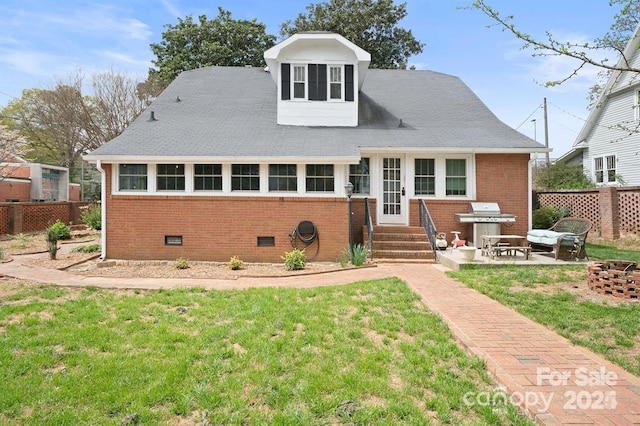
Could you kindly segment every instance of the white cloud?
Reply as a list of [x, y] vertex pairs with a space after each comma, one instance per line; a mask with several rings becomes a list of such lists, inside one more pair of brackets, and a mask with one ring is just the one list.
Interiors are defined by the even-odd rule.
[[169, 0], [161, 0], [162, 4], [169, 14], [173, 16], [174, 18], [178, 17], [182, 17], [183, 15], [180, 11], [177, 6], [176, 6]]
[[[541, 85], [550, 82], [564, 80], [568, 77], [573, 76], [560, 85], [554, 86], [552, 90], [560, 92], [568, 92], [579, 91], [584, 93], [598, 81], [598, 72], [602, 69], [594, 66], [587, 65], [578, 70], [582, 62], [576, 59], [563, 55], [547, 54], [543, 51], [537, 51], [530, 48], [523, 49], [521, 40], [513, 40], [510, 44], [505, 55], [505, 60], [518, 63], [518, 68], [523, 71], [518, 77], [524, 80], [533, 81]], [[584, 34], [555, 32], [553, 37], [557, 40], [567, 40], [575, 44], [583, 44], [591, 41], [590, 37]], [[587, 51], [589, 55], [599, 61], [611, 55], [611, 52], [601, 51]], [[577, 69], [577, 75], [572, 75]]]

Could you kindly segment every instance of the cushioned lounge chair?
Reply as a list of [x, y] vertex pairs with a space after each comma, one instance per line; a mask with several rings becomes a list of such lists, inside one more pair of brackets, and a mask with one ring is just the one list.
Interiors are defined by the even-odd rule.
[[555, 260], [577, 260], [588, 259], [585, 244], [588, 233], [592, 225], [588, 219], [569, 217], [561, 219], [549, 229], [534, 229], [527, 232], [527, 239], [533, 250], [555, 251]]

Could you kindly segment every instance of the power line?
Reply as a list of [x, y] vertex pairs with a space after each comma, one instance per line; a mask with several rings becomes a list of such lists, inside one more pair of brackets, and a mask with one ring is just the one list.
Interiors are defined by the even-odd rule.
[[530, 115], [525, 118], [521, 124], [517, 126], [515, 130], [517, 130], [523, 125], [527, 122], [528, 122], [531, 117], [540, 109], [542, 108], [542, 104], [540, 104]]

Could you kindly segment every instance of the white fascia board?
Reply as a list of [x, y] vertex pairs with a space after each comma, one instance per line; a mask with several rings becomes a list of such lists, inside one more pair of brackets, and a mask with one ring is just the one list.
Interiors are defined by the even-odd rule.
[[87, 155], [82, 158], [90, 162], [100, 161], [104, 164], [113, 163], [149, 163], [153, 164], [158, 163], [232, 163], [236, 164], [269, 163], [293, 163], [316, 164], [354, 164], [360, 162], [360, 156], [341, 156], [337, 157], [333, 156], [327, 157], [267, 157], [263, 156], [257, 157], [201, 157], [151, 156], [99, 156]]
[[380, 153], [431, 153], [435, 152], [442, 153], [469, 154], [518, 154], [541, 153], [552, 152], [553, 148], [468, 148], [435, 147], [413, 148], [388, 147], [381, 148], [360, 148], [361, 155]]

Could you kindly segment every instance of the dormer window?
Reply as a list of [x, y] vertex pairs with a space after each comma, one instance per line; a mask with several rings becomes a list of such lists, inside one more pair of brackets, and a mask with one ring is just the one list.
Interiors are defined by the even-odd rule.
[[[321, 101], [333, 100], [336, 101], [342, 100], [350, 102], [354, 101], [353, 86], [353, 77], [354, 69], [353, 65], [302, 64], [295, 64], [281, 63], [281, 96], [282, 100], [298, 100]], [[293, 91], [293, 98], [291, 95]]]
[[306, 82], [305, 74], [306, 76], [306, 66], [302, 65], [295, 65], [294, 68], [294, 76], [293, 83], [294, 91], [293, 89], [294, 94], [294, 98], [299, 99], [306, 99], [305, 81]]
[[329, 68], [330, 76], [330, 99], [342, 99], [342, 66], [332, 66]]

